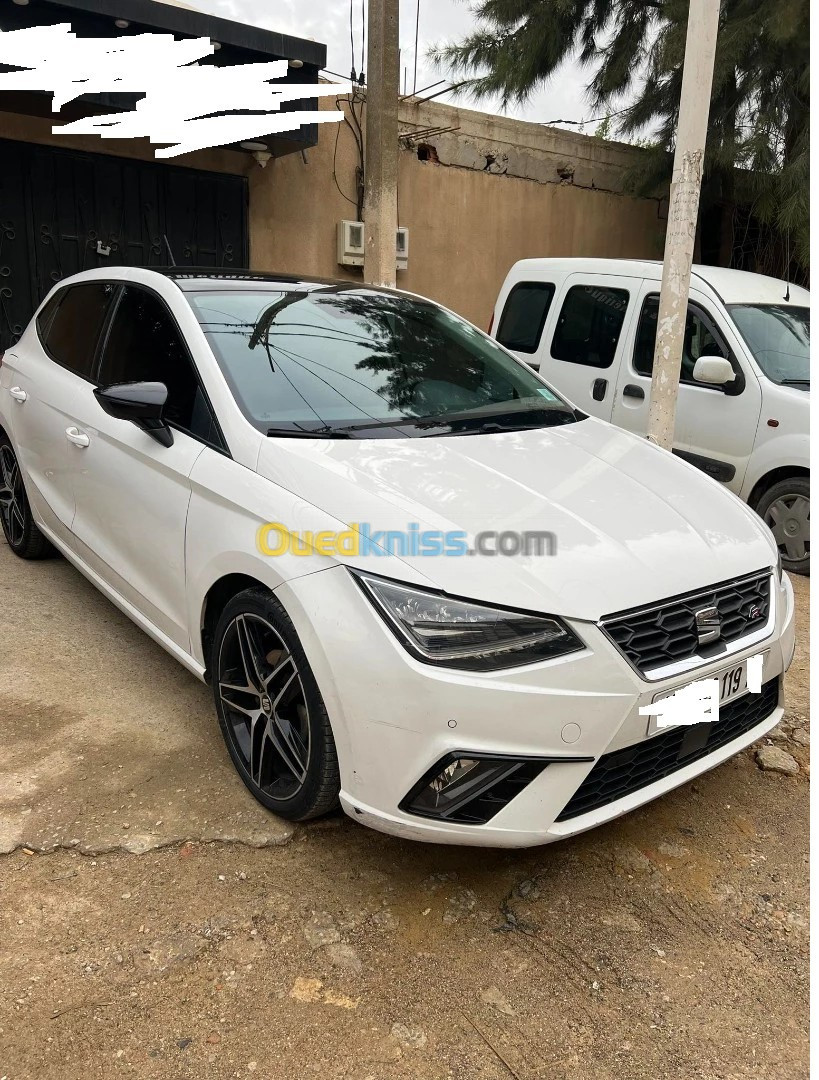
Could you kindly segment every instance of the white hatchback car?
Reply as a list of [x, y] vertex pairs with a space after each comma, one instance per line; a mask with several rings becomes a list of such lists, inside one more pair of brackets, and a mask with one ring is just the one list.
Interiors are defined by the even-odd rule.
[[[809, 293], [801, 287], [770, 277], [731, 269], [698, 265], [693, 268], [684, 342], [673, 451], [718, 480], [753, 507], [774, 531], [786, 571], [809, 572]], [[662, 263], [651, 261], [583, 258], [523, 259], [512, 267], [500, 292], [493, 317], [496, 339], [536, 368], [562, 394], [585, 411], [641, 435], [646, 434]]]
[[[221, 730], [241, 779], [264, 805], [291, 819], [308, 820], [340, 804], [356, 820], [384, 831], [429, 841], [506, 846], [536, 845], [580, 832], [644, 803], [727, 759], [773, 727], [783, 715], [783, 676], [794, 651], [794, 597], [770, 533], [747, 506], [689, 465], [638, 437], [571, 408], [522, 362], [455, 314], [419, 297], [356, 285], [239, 273], [115, 268], [83, 273], [56, 285], [0, 368], [0, 514], [8, 543], [20, 557], [41, 557], [54, 547], [195, 675], [212, 683]], [[719, 719], [667, 728], [641, 710], [698, 679], [719, 679]], [[547, 550], [527, 543], [549, 534]]]

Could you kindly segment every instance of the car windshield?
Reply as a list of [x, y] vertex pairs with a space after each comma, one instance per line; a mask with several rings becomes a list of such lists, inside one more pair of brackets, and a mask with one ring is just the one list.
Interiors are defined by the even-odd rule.
[[251, 422], [266, 434], [314, 437], [391, 437], [474, 434], [572, 423], [580, 416], [531, 371], [490, 338], [460, 318], [430, 302], [353, 285], [282, 287], [260, 290], [195, 291], [186, 293], [237, 401]]
[[810, 382], [809, 363], [810, 317], [809, 308], [796, 306], [751, 304], [729, 305], [729, 311], [743, 337], [766, 376], [773, 381], [781, 384], [808, 387]]

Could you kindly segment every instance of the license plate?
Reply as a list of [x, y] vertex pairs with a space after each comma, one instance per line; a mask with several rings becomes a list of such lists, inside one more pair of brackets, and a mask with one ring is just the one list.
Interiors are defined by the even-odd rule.
[[[724, 671], [716, 673], [707, 677], [719, 680], [719, 702], [721, 706], [745, 694], [747, 690], [747, 662], [743, 661]], [[659, 716], [651, 715], [649, 719], [647, 736], [652, 736], [661, 731], [672, 730], [668, 727], [658, 728]], [[660, 692], [652, 701], [658, 701], [672, 695], [676, 690]]]

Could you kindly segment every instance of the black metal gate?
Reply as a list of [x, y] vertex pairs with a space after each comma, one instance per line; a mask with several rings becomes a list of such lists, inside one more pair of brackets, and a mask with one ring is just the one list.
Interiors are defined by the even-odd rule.
[[173, 260], [180, 265], [247, 267], [247, 182], [244, 177], [210, 173], [179, 167], [0, 140], [0, 351], [18, 339], [38, 303], [57, 280], [80, 271], [109, 265], [166, 266]]

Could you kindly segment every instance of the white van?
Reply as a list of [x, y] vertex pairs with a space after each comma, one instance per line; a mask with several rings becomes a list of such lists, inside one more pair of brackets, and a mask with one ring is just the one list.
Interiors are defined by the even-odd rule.
[[[784, 281], [737, 270], [698, 265], [693, 267], [673, 452], [702, 469], [753, 506], [773, 530], [786, 569], [807, 574], [809, 567], [809, 291]], [[662, 264], [648, 260], [574, 259], [526, 259], [515, 264], [503, 284], [489, 328], [499, 342], [538, 369], [543, 377], [582, 410], [639, 434], [646, 433]], [[697, 363], [701, 356], [727, 358], [732, 371], [720, 363]]]

